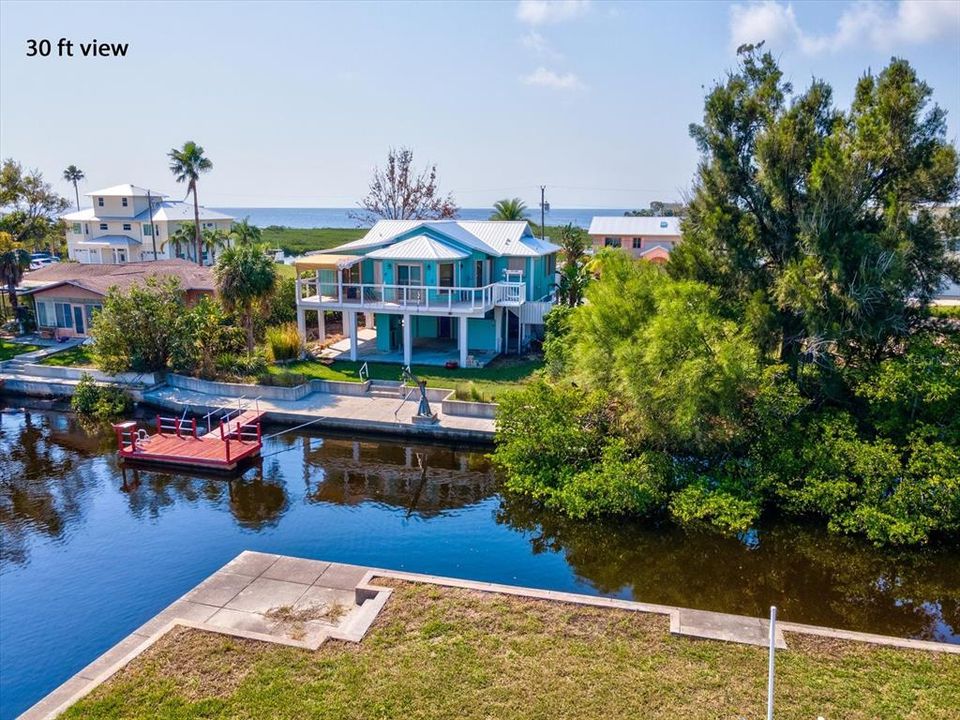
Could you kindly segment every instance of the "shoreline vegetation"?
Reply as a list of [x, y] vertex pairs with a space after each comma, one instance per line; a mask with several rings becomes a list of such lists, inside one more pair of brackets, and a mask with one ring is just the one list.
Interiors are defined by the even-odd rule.
[[[664, 718], [760, 717], [765, 713], [767, 648], [671, 636], [667, 617], [382, 579], [376, 584], [393, 586], [395, 590], [362, 642], [328, 641], [314, 652], [183, 628], [175, 629], [65, 713], [64, 718], [239, 716], [250, 717], [303, 717], [530, 718], [631, 717]], [[960, 656], [787, 634], [789, 649], [777, 655], [776, 686], [777, 718], [843, 717], [848, 718], [902, 717], [951, 718], [960, 701]]]
[[[817, 521], [836, 534], [859, 535], [878, 545], [918, 548], [960, 538], [960, 328], [948, 310], [930, 309], [943, 277], [960, 278], [960, 263], [954, 251], [960, 241], [958, 150], [947, 138], [943, 112], [908, 61], [895, 58], [878, 73], [860, 77], [850, 108], [835, 107], [831, 88], [819, 80], [795, 92], [770, 53], [746, 44], [738, 50], [739, 66], [708, 90], [702, 121], [689, 129], [701, 156], [682, 226], [683, 237], [663, 267], [636, 261], [610, 247], [593, 256], [582, 301], [556, 305], [546, 317], [546, 379], [503, 399], [498, 410], [495, 459], [504, 470], [506, 487], [575, 518], [611, 516], [663, 519], [748, 537], [766, 516], [780, 514]], [[568, 254], [560, 266], [561, 280], [577, 277]]]

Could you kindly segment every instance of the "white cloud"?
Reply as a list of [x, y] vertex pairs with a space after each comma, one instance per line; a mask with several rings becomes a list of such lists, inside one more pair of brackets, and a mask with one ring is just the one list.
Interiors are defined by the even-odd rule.
[[950, 0], [900, 0], [894, 4], [884, 4], [862, 0], [849, 4], [838, 19], [834, 31], [824, 34], [807, 33], [798, 23], [792, 4], [772, 0], [746, 4], [733, 4], [730, 14], [731, 47], [736, 47], [744, 43], [755, 43], [766, 40], [769, 45], [782, 46], [795, 43], [807, 55], [838, 51], [865, 43], [882, 50], [889, 50], [901, 44], [918, 44], [945, 37], [960, 36], [960, 3]]
[[534, 26], [565, 21], [577, 18], [587, 12], [590, 4], [589, 0], [519, 0], [516, 11], [516, 16], [520, 21]]
[[530, 31], [521, 37], [521, 43], [535, 54], [541, 57], [553, 59], [560, 59], [563, 55], [553, 48], [544, 36], [535, 30], [531, 29]]
[[574, 73], [570, 72], [564, 74], [560, 74], [541, 66], [529, 75], [521, 77], [521, 80], [524, 84], [564, 90], [576, 90], [583, 89], [584, 85]]

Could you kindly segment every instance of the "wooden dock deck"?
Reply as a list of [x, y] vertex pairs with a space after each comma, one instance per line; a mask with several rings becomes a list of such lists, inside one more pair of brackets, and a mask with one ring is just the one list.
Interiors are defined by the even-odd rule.
[[262, 446], [261, 437], [261, 412], [248, 410], [223, 421], [208, 433], [199, 434], [196, 421], [157, 416], [153, 435], [138, 426], [135, 420], [114, 424], [118, 445], [118, 455], [123, 459], [146, 463], [229, 471], [236, 469], [239, 463], [258, 455]]

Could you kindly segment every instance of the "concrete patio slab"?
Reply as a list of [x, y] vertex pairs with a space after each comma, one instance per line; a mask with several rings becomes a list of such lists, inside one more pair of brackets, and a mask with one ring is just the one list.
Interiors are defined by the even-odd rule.
[[145, 637], [149, 637], [166, 625], [177, 619], [201, 623], [207, 620], [217, 611], [217, 607], [181, 599], [177, 601], [136, 630], [135, 634]]
[[265, 618], [262, 614], [242, 611], [226, 608], [217, 611], [206, 621], [205, 625], [232, 630], [239, 630], [267, 635], [271, 634], [276, 623]]
[[[765, 646], [769, 645], [769, 620], [691, 609], [679, 609], [677, 622], [672, 624], [671, 630], [674, 634], [746, 644]], [[787, 648], [782, 631], [778, 626], [775, 632], [775, 642], [777, 648]]]
[[197, 603], [214, 606], [222, 606], [231, 600], [254, 579], [249, 576], [230, 573], [221, 570], [210, 577], [185, 596], [185, 599]]
[[266, 613], [271, 610], [294, 605], [309, 587], [304, 584], [260, 577], [256, 579], [243, 589], [231, 600], [225, 604], [225, 608], [252, 613]]
[[253, 551], [245, 551], [239, 555], [222, 568], [220, 572], [224, 572], [254, 577], [258, 577], [278, 560], [277, 556]]
[[368, 568], [357, 566], [341, 564], [332, 564], [318, 579], [317, 584], [326, 587], [351, 590], [355, 589], [368, 570]]
[[[355, 604], [355, 590], [339, 589], [321, 586], [312, 586], [297, 600], [292, 609], [296, 611], [305, 611], [311, 609], [318, 609], [330, 610], [338, 606], [348, 610]], [[321, 617], [319, 621], [329, 625], [334, 623]]]
[[311, 585], [316, 582], [320, 575], [330, 567], [331, 563], [292, 557], [280, 557], [262, 573], [262, 577]]

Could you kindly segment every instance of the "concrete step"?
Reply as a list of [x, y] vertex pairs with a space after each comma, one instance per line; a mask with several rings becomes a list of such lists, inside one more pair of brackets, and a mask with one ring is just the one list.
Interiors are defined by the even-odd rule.
[[368, 389], [368, 395], [373, 397], [396, 398], [398, 399], [403, 397], [406, 391], [403, 383], [399, 381], [379, 380], [371, 380]]
[[405, 394], [403, 387], [389, 388], [375, 388], [371, 386], [368, 390], [368, 395], [372, 397], [377, 397], [401, 399]]

